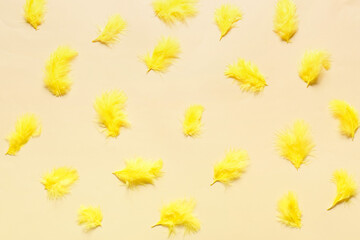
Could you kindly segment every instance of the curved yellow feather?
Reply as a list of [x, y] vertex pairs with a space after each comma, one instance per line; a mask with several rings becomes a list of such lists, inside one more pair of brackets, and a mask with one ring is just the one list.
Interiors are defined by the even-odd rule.
[[125, 20], [118, 14], [114, 14], [116, 15], [111, 16], [108, 21], [105, 27], [101, 31], [99, 35], [93, 42], [99, 42], [103, 44], [108, 45], [114, 43], [118, 40], [118, 35], [124, 31], [127, 25]]
[[173, 24], [177, 21], [185, 22], [186, 19], [190, 17], [194, 17], [196, 15], [197, 11], [196, 7], [198, 0], [154, 0], [152, 3], [153, 8], [155, 13], [158, 18], [167, 24]]
[[281, 198], [278, 202], [278, 208], [277, 208], [279, 213], [278, 218], [279, 221], [287, 226], [297, 228], [301, 228], [302, 225], [301, 220], [302, 214], [299, 208], [298, 201], [296, 196], [293, 192], [289, 191], [288, 193]]
[[39, 26], [43, 23], [45, 12], [45, 7], [46, 1], [44, 0], [26, 0], [24, 7], [24, 17], [27, 22], [35, 29], [37, 30]]
[[235, 23], [240, 20], [242, 19], [242, 13], [237, 6], [228, 4], [222, 4], [220, 8], [216, 9], [215, 14], [215, 21], [221, 33], [220, 40], [233, 28]]
[[78, 224], [84, 226], [84, 230], [87, 231], [94, 229], [102, 225], [103, 216], [101, 211], [100, 207], [90, 206], [81, 206], [79, 210], [78, 211]]
[[297, 31], [298, 29], [298, 20], [296, 12], [296, 7], [295, 3], [291, 0], [278, 0], [276, 6], [275, 16], [273, 21], [274, 27], [274, 32], [283, 40], [287, 42], [291, 41], [290, 40]]
[[201, 121], [202, 115], [204, 111], [204, 107], [200, 105], [191, 105], [185, 112], [185, 117], [183, 123], [183, 131], [184, 135], [189, 136], [196, 136], [201, 133], [201, 128], [202, 124]]
[[330, 210], [339, 204], [343, 202], [347, 202], [353, 197], [357, 194], [357, 185], [353, 177], [347, 173], [347, 171], [346, 171], [342, 169], [334, 171], [333, 176], [333, 181], [336, 185], [337, 189], [337, 193], [332, 205], [328, 210]]

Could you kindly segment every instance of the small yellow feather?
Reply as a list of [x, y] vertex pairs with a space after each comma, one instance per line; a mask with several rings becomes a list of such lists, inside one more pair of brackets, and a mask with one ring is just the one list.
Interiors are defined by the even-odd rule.
[[191, 199], [190, 200], [184, 199], [179, 199], [181, 200], [176, 200], [162, 207], [160, 221], [152, 227], [159, 226], [163, 226], [169, 228], [169, 236], [175, 233], [175, 227], [185, 227], [185, 233], [197, 233], [200, 229], [200, 223], [197, 217], [194, 216], [193, 212], [196, 204], [195, 200]]
[[273, 22], [274, 26], [274, 30], [283, 41], [289, 42], [290, 40], [297, 31], [298, 29], [298, 20], [296, 12], [296, 7], [295, 3], [291, 0], [278, 0], [277, 4], [276, 5], [276, 10], [274, 20]]
[[299, 69], [299, 75], [304, 82], [307, 83], [307, 87], [310, 85], [315, 84], [320, 74], [322, 69], [329, 70], [331, 66], [330, 58], [330, 54], [326, 51], [320, 50], [308, 50], [310, 51], [306, 51], [302, 58], [301, 63]]
[[39, 26], [43, 23], [45, 12], [45, 7], [46, 1], [44, 0], [26, 0], [24, 7], [24, 17], [27, 22], [36, 30], [37, 30]]
[[20, 150], [23, 145], [27, 143], [30, 139], [30, 138], [39, 136], [41, 132], [41, 125], [37, 117], [33, 114], [31, 114], [27, 113], [18, 118], [17, 123], [16, 121], [15, 131], [14, 131], [7, 137], [8, 143], [9, 141], [9, 146], [8, 150], [6, 154], [10, 155], [14, 155]]
[[64, 95], [69, 92], [69, 91], [73, 82], [69, 79], [68, 74], [70, 71], [70, 62], [79, 54], [74, 50], [67, 46], [60, 46], [51, 54], [50, 59], [46, 63], [46, 70], [44, 82], [47, 89], [54, 95], [58, 97]]
[[221, 33], [220, 40], [233, 28], [235, 23], [240, 20], [242, 19], [242, 13], [237, 6], [232, 5], [228, 4], [223, 4], [220, 8], [216, 9], [215, 14], [215, 21]]
[[302, 225], [301, 220], [302, 215], [298, 205], [298, 201], [296, 195], [292, 192], [291, 191], [284, 195], [278, 202], [278, 213], [279, 211], [278, 219], [279, 221], [287, 226], [297, 228], [301, 228]]
[[189, 136], [197, 136], [201, 131], [202, 122], [201, 124], [202, 115], [204, 110], [204, 107], [200, 105], [191, 105], [185, 112], [185, 117], [183, 123], [183, 131], [184, 135]]
[[195, 16], [197, 12], [196, 5], [198, 1], [199, 0], [154, 0], [152, 3], [153, 8], [155, 13], [158, 18], [167, 24], [173, 24], [177, 21], [184, 22], [189, 17], [193, 17]]
[[333, 181], [336, 185], [337, 189], [337, 193], [332, 205], [328, 210], [330, 210], [339, 204], [343, 202], [347, 202], [353, 197], [357, 194], [357, 185], [353, 177], [347, 173], [347, 171], [340, 169], [341, 170], [336, 170], [333, 174]]
[[114, 14], [116, 15], [111, 16], [108, 21], [106, 25], [99, 35], [93, 42], [99, 42], [103, 44], [107, 45], [115, 43], [118, 39], [118, 35], [124, 31], [127, 25], [125, 21], [119, 14]]
[[281, 156], [290, 161], [297, 169], [304, 163], [306, 158], [311, 152], [315, 146], [311, 137], [308, 124], [301, 120], [297, 120], [294, 124], [292, 128], [285, 129], [278, 134], [277, 139], [277, 147], [279, 152]]
[[44, 186], [47, 191], [49, 199], [57, 199], [62, 197], [70, 192], [70, 187], [78, 180], [79, 176], [77, 170], [72, 168], [65, 167], [61, 167], [59, 168], [53, 169], [52, 171], [47, 173], [42, 177], [41, 182]]
[[94, 106], [95, 110], [98, 115], [98, 122], [101, 127], [105, 128], [106, 133], [108, 137], [115, 137], [119, 135], [121, 127], [129, 127], [130, 125], [127, 119], [127, 116], [124, 110], [127, 98], [125, 94], [121, 91], [117, 90], [112, 90], [103, 93], [102, 95], [97, 97]]
[[262, 91], [267, 84], [264, 77], [260, 72], [258, 69], [258, 67], [249, 61], [246, 61], [242, 59], [239, 59], [236, 63], [229, 65], [228, 66], [225, 72], [225, 76], [235, 79], [240, 86], [240, 87], [243, 91], [248, 92], [258, 93]]
[[87, 231], [94, 229], [102, 225], [101, 223], [103, 219], [103, 216], [100, 207], [90, 206], [81, 206], [79, 210], [78, 211], [78, 224], [84, 226], [84, 230]]
[[340, 124], [339, 126], [341, 133], [347, 137], [354, 139], [355, 134], [358, 128], [360, 123], [358, 113], [356, 109], [352, 106], [346, 102], [342, 100], [332, 100], [330, 103], [330, 109], [334, 117], [335, 118], [339, 120]]

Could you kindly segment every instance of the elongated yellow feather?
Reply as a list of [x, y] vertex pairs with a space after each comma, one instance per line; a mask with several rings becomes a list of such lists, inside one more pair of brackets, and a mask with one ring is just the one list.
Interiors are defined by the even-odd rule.
[[187, 136], [197, 136], [201, 131], [202, 122], [201, 124], [202, 115], [204, 110], [204, 107], [200, 105], [191, 105], [185, 112], [185, 117], [183, 123], [183, 133]]
[[121, 127], [129, 127], [130, 125], [127, 119], [127, 116], [124, 110], [127, 98], [125, 94], [121, 91], [117, 90], [112, 90], [103, 93], [102, 95], [97, 97], [95, 102], [94, 107], [98, 115], [98, 122], [101, 127], [105, 128], [106, 135], [109, 137], [115, 137], [119, 135]]
[[24, 17], [27, 22], [35, 29], [37, 30], [39, 26], [43, 23], [45, 12], [45, 7], [46, 1], [44, 0], [26, 0], [24, 7]]
[[288, 160], [298, 169], [305, 161], [307, 157], [311, 152], [315, 146], [309, 131], [309, 126], [303, 120], [299, 120], [294, 123], [293, 128], [288, 128], [280, 132], [277, 137], [277, 147], [279, 152], [281, 156]]
[[279, 37], [283, 40], [287, 42], [291, 41], [290, 40], [297, 31], [298, 29], [298, 20], [296, 12], [296, 7], [295, 3], [291, 0], [278, 0], [276, 6], [276, 10], [274, 20], [273, 22], [274, 26], [274, 32], [278, 34]]
[[302, 215], [300, 210], [299, 208], [298, 201], [296, 196], [293, 192], [289, 191], [288, 193], [281, 198], [278, 202], [278, 213], [279, 211], [278, 219], [279, 221], [287, 226], [297, 228], [301, 228], [302, 225], [301, 220]]
[[348, 174], [346, 170], [340, 169], [341, 170], [336, 170], [333, 174], [333, 181], [336, 185], [337, 189], [337, 193], [332, 205], [328, 210], [330, 210], [339, 204], [343, 202], [347, 202], [353, 197], [357, 194], [357, 185], [354, 179], [351, 175]]
[[216, 182], [220, 182], [228, 185], [229, 184], [234, 181], [238, 179], [245, 171], [249, 163], [249, 157], [247, 151], [243, 150], [231, 150], [226, 153], [226, 154], [225, 158], [214, 166], [214, 180], [212, 184], [211, 185], [215, 184]]
[[216, 9], [215, 14], [215, 21], [221, 33], [220, 40], [233, 28], [235, 23], [240, 20], [242, 19], [242, 13], [237, 6], [228, 4], [222, 4], [220, 8]]
[[330, 109], [334, 117], [339, 120], [340, 124], [339, 127], [342, 134], [348, 137], [353, 139], [358, 128], [360, 123], [358, 113], [356, 109], [345, 101], [341, 100], [332, 100], [330, 103]]
[[62, 96], [66, 94], [71, 89], [72, 82], [68, 76], [68, 74], [70, 71], [70, 63], [78, 54], [76, 51], [67, 46], [60, 46], [51, 54], [50, 59], [46, 63], [46, 70], [44, 82], [46, 87], [53, 95], [58, 96]]
[[249, 61], [246, 61], [242, 59], [239, 59], [236, 63], [229, 65], [228, 66], [225, 72], [225, 74], [227, 77], [235, 79], [243, 91], [248, 92], [258, 93], [262, 91], [267, 84], [264, 77], [260, 72], [258, 69], [258, 67]]
[[198, 0], [154, 0], [152, 3], [153, 8], [155, 13], [158, 18], [167, 24], [174, 24], [176, 21], [185, 22], [186, 19], [190, 17], [194, 17], [196, 15], [197, 11], [196, 7]]
[[115, 171], [113, 174], [128, 187], [131, 188], [141, 185], [152, 184], [154, 183], [154, 180], [162, 176], [162, 172], [163, 162], [161, 159], [157, 161], [151, 162], [153, 161], [145, 161], [141, 158], [137, 158], [135, 159], [126, 161], [126, 166], [123, 170]]
[[79, 176], [77, 170], [72, 168], [65, 167], [61, 167], [59, 168], [53, 169], [52, 171], [47, 173], [42, 177], [41, 182], [44, 186], [48, 193], [48, 197], [51, 199], [57, 199], [62, 197], [70, 192], [70, 187], [78, 180]]
[[299, 69], [299, 75], [304, 82], [307, 83], [307, 88], [310, 84], [311, 85], [316, 83], [319, 75], [320, 75], [322, 69], [329, 70], [331, 66], [330, 58], [330, 54], [328, 52], [321, 50], [308, 50], [310, 51], [306, 51], [302, 58], [301, 63]]
[[106, 25], [102, 30], [99, 35], [93, 42], [99, 42], [104, 44], [107, 45], [114, 43], [118, 40], [118, 35], [124, 31], [127, 25], [125, 21], [119, 14], [114, 14], [116, 15], [111, 16], [108, 21]]
[[159, 41], [158, 43], [151, 54], [150, 52], [146, 54], [143, 58], [143, 60], [148, 68], [148, 72], [152, 70], [160, 72], [165, 72], [168, 68], [178, 56], [180, 52], [180, 45], [177, 39], [170, 37], [162, 37]]
[[179, 199], [181, 200], [176, 200], [162, 207], [160, 221], [152, 227], [159, 226], [163, 226], [169, 228], [169, 236], [175, 233], [175, 227], [185, 227], [185, 233], [197, 233], [200, 229], [200, 223], [197, 217], [194, 216], [193, 212], [196, 204], [195, 200], [191, 199], [190, 200], [184, 199]]
[[37, 117], [33, 114], [31, 114], [27, 113], [18, 118], [17, 123], [16, 121], [15, 131], [14, 131], [7, 137], [8, 143], [9, 141], [9, 146], [8, 150], [6, 154], [10, 155], [14, 155], [20, 150], [23, 145], [27, 143], [30, 139], [30, 138], [39, 136], [41, 132], [41, 125]]
[[81, 206], [79, 210], [78, 211], [78, 224], [84, 226], [84, 230], [87, 231], [94, 229], [102, 225], [101, 222], [102, 224], [103, 216], [100, 207], [90, 206]]

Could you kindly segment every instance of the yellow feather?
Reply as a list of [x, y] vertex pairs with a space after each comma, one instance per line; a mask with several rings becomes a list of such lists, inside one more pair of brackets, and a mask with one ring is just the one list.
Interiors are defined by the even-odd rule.
[[214, 180], [212, 184], [211, 185], [215, 184], [216, 182], [220, 182], [225, 184], [229, 184], [233, 181], [237, 180], [245, 171], [249, 163], [249, 157], [247, 151], [243, 150], [231, 150], [226, 153], [226, 154], [225, 158], [214, 166]]
[[84, 230], [87, 231], [91, 230], [98, 227], [102, 225], [101, 223], [103, 219], [103, 216], [100, 207], [90, 206], [81, 206], [79, 210], [78, 211], [78, 224], [84, 226]]
[[220, 8], [216, 9], [215, 14], [215, 21], [221, 33], [220, 40], [234, 27], [234, 24], [238, 21], [242, 19], [242, 13], [237, 6], [232, 5], [228, 4], [223, 4]]
[[229, 65], [228, 66], [225, 72], [225, 75], [230, 78], [236, 79], [238, 83], [243, 91], [257, 93], [261, 92], [267, 84], [264, 77], [260, 72], [258, 69], [258, 67], [249, 61], [246, 61], [242, 59], [239, 59], [236, 63]]
[[297, 120], [294, 124], [292, 128], [285, 129], [278, 134], [277, 143], [277, 147], [279, 152], [281, 156], [290, 161], [297, 169], [304, 163], [306, 158], [311, 152], [315, 146], [311, 137], [308, 124], [301, 120]]
[[302, 58], [299, 70], [299, 75], [303, 81], [307, 83], [307, 86], [314, 84], [317, 80], [319, 75], [320, 75], [322, 69], [329, 70], [331, 66], [330, 58], [330, 54], [328, 52], [320, 50], [312, 50], [310, 51], [306, 51]]
[[333, 174], [333, 180], [336, 185], [337, 189], [337, 193], [332, 205], [328, 210], [330, 210], [336, 206], [340, 203], [345, 202], [347, 202], [353, 197], [357, 194], [357, 185], [353, 177], [346, 172], [345, 170], [341, 169], [340, 170], [336, 170]]
[[330, 103], [330, 109], [334, 117], [340, 121], [340, 123], [339, 127], [342, 134], [348, 137], [353, 139], [356, 132], [359, 127], [360, 122], [359, 119], [358, 113], [355, 108], [346, 102], [342, 100], [332, 100]]
[[8, 150], [6, 154], [11, 155], [15, 155], [21, 148], [21, 147], [29, 141], [31, 137], [36, 137], [40, 135], [41, 131], [41, 125], [37, 117], [33, 114], [31, 114], [27, 113], [18, 118], [17, 123], [16, 121], [15, 131], [14, 131], [7, 137], [8, 143], [9, 141], [9, 146]]
[[162, 172], [163, 162], [162, 160], [155, 161], [153, 162], [149, 161], [145, 161], [141, 158], [137, 158], [132, 160], [126, 161], [126, 166], [123, 170], [115, 171], [113, 174], [128, 187], [131, 188], [141, 185], [152, 184], [154, 183], [154, 180], [162, 176]]
[[116, 15], [111, 16], [108, 21], [106, 25], [99, 35], [93, 42], [99, 42], [104, 44], [107, 45], [114, 43], [118, 40], [118, 35], [124, 31], [127, 25], [125, 21], [119, 14], [114, 14]]
[[291, 191], [284, 195], [278, 202], [278, 213], [279, 211], [278, 219], [279, 221], [287, 226], [297, 228], [301, 228], [302, 224], [301, 223], [301, 219], [302, 215], [298, 205], [298, 201], [296, 195], [292, 192]]
[[153, 8], [155, 13], [157, 17], [167, 24], [172, 24], [176, 22], [177, 21], [185, 22], [186, 18], [195, 16], [197, 12], [196, 5], [198, 1], [199, 0], [154, 0], [152, 3]]
[[276, 10], [274, 20], [274, 30], [283, 41], [289, 42], [290, 40], [297, 31], [298, 29], [298, 20], [296, 12], [296, 7], [295, 3], [291, 0], [278, 0], [276, 7]]
[[176, 200], [162, 207], [160, 221], [152, 227], [159, 226], [163, 226], [169, 228], [169, 236], [175, 233], [175, 227], [185, 227], [185, 233], [197, 233], [200, 229], [200, 223], [197, 217], [195, 217], [193, 213], [196, 203], [193, 199], [189, 200], [183, 199], [179, 199], [181, 200]]
[[202, 126], [201, 120], [204, 109], [204, 107], [200, 105], [192, 105], [187, 109], [185, 113], [185, 117], [183, 123], [183, 133], [187, 136], [195, 136], [199, 134], [201, 130], [201, 126]]
[[48, 193], [48, 197], [51, 199], [57, 199], [62, 197], [70, 192], [70, 188], [78, 179], [79, 178], [77, 170], [75, 169], [70, 168], [66, 167], [59, 167], [61, 168], [54, 169], [50, 172], [47, 173], [42, 177], [41, 182], [44, 186]]
[[46, 64], [46, 70], [44, 82], [46, 87], [53, 95], [58, 96], [62, 96], [66, 94], [70, 90], [72, 83], [67, 74], [70, 72], [70, 63], [78, 54], [76, 51], [67, 46], [60, 46], [52, 53], [49, 59]]
[[24, 6], [24, 17], [27, 22], [35, 29], [37, 30], [39, 25], [41, 25], [43, 23], [45, 11], [45, 7], [46, 1], [44, 0], [26, 0], [26, 2]]
[[101, 127], [106, 128], [106, 132], [107, 136], [111, 137], [115, 137], [119, 135], [120, 129], [122, 127], [129, 127], [130, 125], [127, 119], [127, 116], [124, 110], [127, 98], [125, 94], [121, 91], [117, 90], [110, 90], [112, 91], [104, 92], [101, 96], [97, 97], [95, 102], [94, 107], [98, 115], [98, 122]]
[[143, 58], [143, 60], [148, 68], [148, 72], [152, 70], [160, 72], [165, 72], [169, 66], [173, 63], [174, 59], [178, 58], [178, 56], [180, 52], [180, 45], [177, 39], [170, 37], [162, 37], [154, 49], [152, 53], [147, 53]]

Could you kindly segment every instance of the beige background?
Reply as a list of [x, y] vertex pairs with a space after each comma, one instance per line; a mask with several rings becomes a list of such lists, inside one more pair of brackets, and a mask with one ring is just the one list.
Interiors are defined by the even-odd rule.
[[[176, 198], [193, 197], [198, 201], [196, 212], [203, 225], [199, 233], [185, 238], [214, 240], [223, 239], [357, 239], [360, 233], [359, 222], [360, 205], [358, 199], [327, 212], [335, 194], [335, 187], [330, 180], [332, 172], [338, 168], [348, 169], [360, 183], [360, 168], [359, 132], [353, 142], [341, 136], [337, 130], [337, 122], [330, 115], [327, 107], [330, 100], [336, 98], [345, 99], [360, 110], [359, 78], [360, 34], [360, 0], [298, 0], [299, 30], [289, 45], [283, 42], [271, 31], [275, 0], [226, 0], [237, 5], [244, 11], [244, 19], [219, 43], [219, 30], [213, 22], [213, 11], [225, 1], [203, 0], [199, 2], [199, 14], [187, 23], [169, 27], [155, 17], [149, 0], [49, 0], [45, 23], [36, 31], [24, 22], [22, 15], [23, 0], [0, 0], [0, 106], [1, 116], [0, 133], [1, 139], [0, 152], [5, 153], [8, 146], [5, 138], [12, 129], [18, 116], [26, 112], [32, 112], [39, 115], [43, 124], [43, 133], [39, 138], [33, 139], [14, 157], [2, 155], [0, 162], [0, 239], [92, 239], [167, 239], [167, 228], [150, 229], [151, 225], [157, 222], [161, 205]], [[280, 158], [274, 148], [275, 132], [300, 118], [307, 121], [311, 126], [316, 149], [308, 164], [296, 171], [290, 163]], [[117, 139], [107, 139], [98, 130], [95, 122], [96, 116], [92, 106], [95, 97], [103, 91], [115, 88], [123, 90], [128, 95], [127, 112], [133, 128], [121, 132]], [[51, 52], [62, 44], [68, 44], [79, 51], [79, 57], [73, 62], [71, 76], [75, 84], [67, 96], [60, 98], [53, 97], [43, 86], [44, 65]], [[127, 191], [111, 173], [124, 166], [124, 160], [138, 156], [151, 159], [163, 158], [165, 175], [153, 186], [147, 186], [135, 191]], [[231, 147], [247, 149], [251, 158], [251, 165], [245, 175], [229, 189], [218, 183], [211, 188], [213, 163], [223, 158], [225, 151]], [[265, 75], [269, 86], [258, 96], [242, 92], [236, 84], [222, 75], [226, 66], [240, 57], [253, 61]], [[171, 35], [180, 39], [182, 50], [180, 58], [165, 74], [149, 73], [139, 57], [154, 46], [161, 35]], [[297, 66], [304, 50], [321, 47], [332, 53], [333, 65], [330, 71], [324, 73], [318, 85], [307, 88], [297, 75]], [[79, 170], [80, 179], [74, 186], [70, 195], [59, 201], [49, 201], [39, 180], [44, 172], [58, 166], [72, 166]], [[284, 227], [276, 221], [276, 202], [288, 189], [297, 192], [303, 214], [303, 227], [300, 231]], [[97, 25], [104, 25], [110, 15], [118, 12], [128, 21], [128, 31], [113, 48], [90, 42], [97, 36]], [[204, 127], [203, 134], [195, 139], [183, 137], [181, 130], [181, 122], [185, 108], [194, 103], [203, 104], [206, 109], [203, 116]], [[103, 227], [85, 234], [76, 223], [77, 210], [81, 204], [100, 204], [104, 214]], [[180, 230], [175, 239], [184, 239]]]

